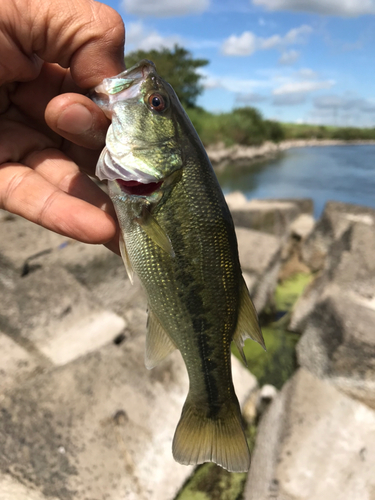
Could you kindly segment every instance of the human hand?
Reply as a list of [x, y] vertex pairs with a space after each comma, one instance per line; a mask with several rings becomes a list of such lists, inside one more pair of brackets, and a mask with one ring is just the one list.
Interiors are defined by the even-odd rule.
[[114, 250], [118, 248], [116, 219], [110, 199], [86, 174], [94, 175], [96, 162], [104, 143], [108, 121], [104, 114], [84, 93], [106, 78], [124, 70], [124, 27], [120, 16], [111, 8], [92, 0], [11, 0], [3, 3], [0, 15], [0, 207], [56, 232], [87, 243], [105, 243]]

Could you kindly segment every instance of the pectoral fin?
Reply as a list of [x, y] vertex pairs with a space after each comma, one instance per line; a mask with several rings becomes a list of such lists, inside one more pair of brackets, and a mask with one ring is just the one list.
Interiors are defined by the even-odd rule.
[[234, 335], [233, 339], [245, 364], [248, 364], [243, 349], [244, 343], [247, 338], [249, 338], [257, 342], [266, 350], [266, 349], [263, 337], [259, 324], [257, 313], [251, 299], [245, 282], [242, 277], [242, 282], [240, 296], [240, 308], [236, 331]]
[[151, 369], [154, 367], [178, 347], [176, 346], [160, 323], [158, 319], [150, 309], [149, 311], [147, 326], [146, 344], [145, 363], [147, 369]]
[[170, 239], [149, 211], [144, 206], [141, 217], [135, 218], [136, 222], [140, 225], [145, 232], [154, 242], [157, 245], [161, 248], [172, 257], [176, 256], [175, 255]]
[[128, 253], [126, 247], [126, 246], [122, 233], [120, 233], [119, 241], [119, 245], [121, 256], [123, 260], [127, 274], [132, 285], [134, 282], [134, 272], [132, 268]]

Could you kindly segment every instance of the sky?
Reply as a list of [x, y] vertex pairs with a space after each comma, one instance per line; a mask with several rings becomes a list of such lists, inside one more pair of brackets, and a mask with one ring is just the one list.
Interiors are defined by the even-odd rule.
[[204, 91], [197, 103], [211, 112], [226, 112], [236, 107], [249, 105], [258, 108], [264, 117], [285, 122], [329, 125], [375, 127], [375, 0], [106, 0], [102, 1], [120, 12], [124, 20], [127, 33], [125, 54], [138, 49], [172, 48], [176, 42], [191, 52], [193, 57], [209, 59], [209, 64], [202, 69]]

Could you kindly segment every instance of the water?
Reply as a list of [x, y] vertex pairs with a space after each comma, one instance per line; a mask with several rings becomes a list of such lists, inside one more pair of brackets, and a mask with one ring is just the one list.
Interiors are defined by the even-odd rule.
[[348, 145], [344, 146], [333, 146], [298, 148], [289, 150], [283, 153], [275, 160], [252, 165], [247, 169], [228, 168], [218, 177], [225, 194], [234, 190], [242, 190], [248, 198], [312, 198], [314, 202], [314, 216], [320, 216], [327, 201], [332, 200], [369, 206], [375, 208], [375, 145]]

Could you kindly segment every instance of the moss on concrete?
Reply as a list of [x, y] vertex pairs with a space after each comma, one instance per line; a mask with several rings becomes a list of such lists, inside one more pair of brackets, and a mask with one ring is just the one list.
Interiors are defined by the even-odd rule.
[[[296, 301], [303, 291], [313, 278], [311, 274], [302, 273], [298, 273], [278, 285], [275, 294], [275, 301], [277, 314], [285, 314], [278, 321], [274, 321], [262, 326], [262, 330], [267, 350], [266, 352], [256, 343], [250, 340], [246, 341], [244, 348], [245, 355], [247, 359], [249, 369], [256, 377], [260, 385], [271, 384], [280, 389], [282, 386], [290, 377], [296, 369], [296, 361], [295, 348], [300, 336], [297, 334], [289, 332], [286, 328], [288, 315]], [[238, 351], [233, 346], [233, 353], [239, 358]]]

